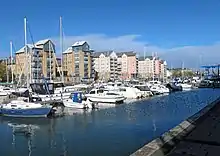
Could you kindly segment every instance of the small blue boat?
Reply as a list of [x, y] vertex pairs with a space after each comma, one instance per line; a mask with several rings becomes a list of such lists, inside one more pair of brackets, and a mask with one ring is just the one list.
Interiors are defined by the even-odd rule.
[[34, 103], [28, 102], [17, 100], [16, 100], [7, 104], [3, 104], [1, 107], [1, 113], [3, 116], [18, 117], [47, 117], [50, 113], [52, 109], [52, 106], [47, 105], [43, 105], [39, 103]]

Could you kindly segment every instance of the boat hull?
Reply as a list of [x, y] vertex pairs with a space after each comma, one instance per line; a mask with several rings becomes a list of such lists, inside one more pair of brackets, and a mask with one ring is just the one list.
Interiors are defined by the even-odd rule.
[[123, 103], [125, 99], [124, 97], [118, 98], [114, 98], [100, 97], [93, 97], [87, 96], [87, 97], [91, 102], [104, 103]]
[[80, 103], [74, 102], [71, 100], [63, 100], [63, 105], [68, 108], [73, 108], [80, 109], [84, 109], [88, 107], [83, 103]]
[[41, 107], [43, 108], [38, 108], [22, 109], [13, 109], [3, 108], [1, 109], [1, 113], [3, 116], [16, 117], [47, 117], [50, 112], [51, 112], [52, 108], [50, 107]]

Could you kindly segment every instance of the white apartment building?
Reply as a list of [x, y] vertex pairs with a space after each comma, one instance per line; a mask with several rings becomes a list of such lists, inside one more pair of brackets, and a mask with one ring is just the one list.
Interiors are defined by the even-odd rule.
[[113, 51], [105, 51], [103, 52], [97, 52], [93, 54], [93, 58], [94, 66], [95, 71], [99, 73], [99, 79], [104, 80], [114, 79], [114, 80], [118, 78], [118, 58], [115, 52]]
[[148, 56], [146, 57], [139, 57], [138, 66], [138, 74], [140, 78], [150, 79], [155, 78], [157, 78], [163, 81], [166, 81], [167, 76], [166, 72], [167, 68], [167, 64], [166, 61], [160, 59], [152, 56]]
[[152, 78], [153, 76], [154, 74], [155, 76], [155, 57], [149, 56], [145, 57], [146, 58], [142, 57], [139, 57], [138, 64], [138, 74], [140, 78]]

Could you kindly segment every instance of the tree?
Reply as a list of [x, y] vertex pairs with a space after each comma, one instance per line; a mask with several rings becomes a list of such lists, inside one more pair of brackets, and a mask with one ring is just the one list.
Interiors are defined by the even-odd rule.
[[7, 80], [6, 66], [6, 64], [2, 63], [0, 63], [0, 81], [6, 82]]
[[183, 71], [180, 69], [176, 69], [172, 71], [172, 77], [183, 77], [181, 76], [186, 77], [192, 77], [196, 74], [192, 71], [188, 70], [183, 70]]

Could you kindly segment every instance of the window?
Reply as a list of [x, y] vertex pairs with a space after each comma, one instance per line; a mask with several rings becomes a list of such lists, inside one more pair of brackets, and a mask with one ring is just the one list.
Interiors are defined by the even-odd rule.
[[95, 94], [95, 91], [91, 91], [90, 94]]
[[97, 90], [98, 95], [99, 93], [103, 93], [105, 91], [103, 90]]
[[125, 93], [126, 89], [124, 88], [120, 88], [119, 91], [124, 91]]

